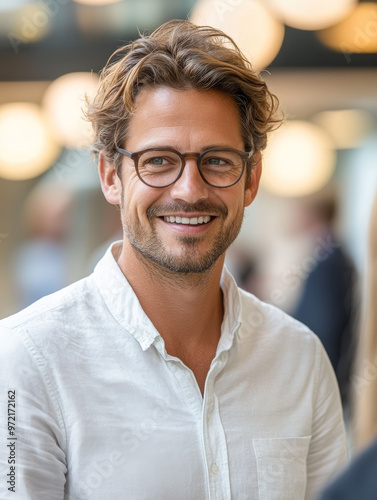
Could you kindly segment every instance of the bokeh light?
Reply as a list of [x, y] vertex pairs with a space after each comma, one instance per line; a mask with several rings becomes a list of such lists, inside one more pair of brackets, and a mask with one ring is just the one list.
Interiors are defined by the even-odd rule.
[[87, 147], [91, 141], [92, 133], [92, 129], [90, 123], [85, 120], [83, 112], [86, 106], [85, 99], [86, 94], [89, 98], [96, 92], [98, 85], [98, 74], [82, 72], [80, 73], [71, 73], [64, 75], [51, 83], [47, 89], [43, 99], [43, 105], [47, 118], [51, 125], [53, 132], [61, 144], [67, 147], [76, 148]]
[[[14, 2], [11, 9], [10, 5], [7, 1], [4, 5], [0, 5], [0, 33], [5, 35], [17, 54], [19, 45], [27, 43], [33, 43], [42, 40], [51, 32], [52, 20], [52, 16], [42, 2]], [[59, 10], [61, 6], [57, 5], [56, 9]]]
[[31, 103], [11, 103], [0, 106], [0, 177], [13, 180], [19, 180], [31, 178], [40, 174], [49, 168], [57, 157], [60, 151], [60, 148], [50, 135], [48, 124], [45, 122], [43, 114], [39, 106]]
[[95, 6], [96, 5], [105, 5], [115, 3], [122, 1], [123, 0], [73, 0], [77, 3], [82, 4]]
[[317, 35], [323, 44], [335, 50], [345, 53], [373, 53], [377, 52], [377, 7], [376, 3], [366, 2], [358, 5], [351, 15], [346, 18], [341, 22], [325, 30], [318, 32]]
[[303, 30], [316, 30], [326, 28], [338, 22], [350, 13], [356, 5], [357, 0], [274, 0], [266, 0], [267, 4], [286, 25]]
[[336, 164], [336, 154], [331, 141], [324, 131], [318, 126], [302, 121], [289, 121], [271, 135], [267, 149], [263, 156], [263, 170], [261, 184], [267, 190], [281, 196], [293, 197], [304, 196], [314, 193], [326, 185], [333, 175]]
[[374, 119], [369, 112], [356, 109], [346, 109], [344, 110], [324, 111], [317, 114], [313, 117], [312, 121], [316, 124], [320, 126], [326, 131], [333, 141], [337, 149], [345, 149], [358, 147], [373, 131], [375, 127]]
[[263, 3], [257, 0], [245, 0], [233, 2], [215, 2], [212, 0], [200, 0], [195, 6], [190, 16], [190, 20], [197, 25], [208, 25], [224, 31], [227, 35], [231, 36], [245, 55], [256, 68], [263, 68], [272, 62], [280, 50], [284, 37], [284, 27], [266, 8]]

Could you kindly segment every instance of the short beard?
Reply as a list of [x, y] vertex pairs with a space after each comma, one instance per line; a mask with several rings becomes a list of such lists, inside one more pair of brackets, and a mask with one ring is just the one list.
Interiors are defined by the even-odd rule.
[[222, 254], [226, 250], [227, 246], [221, 246], [215, 241], [214, 247], [204, 256], [196, 256], [196, 246], [198, 242], [198, 238], [185, 236], [187, 237], [180, 237], [180, 240], [185, 247], [184, 253], [191, 258], [175, 257], [168, 253], [163, 251], [157, 241], [153, 241], [146, 247], [142, 248], [132, 241], [130, 241], [134, 248], [146, 259], [153, 262], [162, 268], [172, 273], [177, 273], [184, 275], [203, 273], [211, 269]]
[[[200, 202], [190, 205], [183, 203], [176, 202], [161, 207], [152, 205], [146, 212], [151, 225], [153, 236], [147, 235], [145, 229], [140, 226], [129, 228], [122, 217], [123, 232], [135, 250], [138, 258], [148, 265], [153, 263], [152, 267], [158, 267], [164, 274], [186, 276], [207, 273], [235, 239], [239, 233], [242, 223], [243, 217], [236, 223], [231, 224], [225, 231], [218, 234], [210, 249], [204, 256], [197, 251], [197, 244], [206, 237], [179, 236], [179, 240], [184, 246], [183, 255], [179, 256], [171, 255], [156, 235], [154, 224], [155, 219], [164, 213], [182, 212], [187, 213], [193, 212], [210, 213], [220, 218], [223, 222], [228, 214], [227, 206], [219, 206], [204, 202]], [[120, 212], [124, 214], [123, 205]]]

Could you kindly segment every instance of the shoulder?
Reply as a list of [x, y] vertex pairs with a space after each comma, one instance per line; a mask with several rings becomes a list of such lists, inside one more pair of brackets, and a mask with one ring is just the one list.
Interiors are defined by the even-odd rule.
[[286, 345], [292, 343], [302, 347], [306, 345], [316, 350], [321, 344], [318, 338], [309, 328], [286, 313], [277, 307], [271, 304], [262, 301], [253, 295], [245, 291], [240, 289], [239, 294], [241, 302], [242, 312], [242, 327], [249, 331], [251, 335], [266, 338], [271, 342], [283, 343]]
[[0, 320], [0, 345], [2, 346], [11, 333], [24, 344], [28, 344], [29, 348], [33, 345], [43, 345], [46, 341], [46, 337], [59, 336], [61, 333], [72, 320], [90, 314], [90, 305], [93, 301], [93, 294], [97, 294], [92, 282], [91, 277], [88, 277], [74, 283], [58, 291], [39, 300], [28, 307], [13, 315]]
[[306, 326], [275, 306], [264, 302], [244, 291], [240, 291], [242, 314], [242, 320], [238, 332], [237, 341], [245, 352], [252, 356], [257, 356], [276, 370], [283, 372], [296, 379], [299, 373], [305, 383], [313, 383], [313, 390], [317, 393], [321, 378], [325, 379], [329, 385], [334, 386], [334, 378], [328, 357], [319, 338]]

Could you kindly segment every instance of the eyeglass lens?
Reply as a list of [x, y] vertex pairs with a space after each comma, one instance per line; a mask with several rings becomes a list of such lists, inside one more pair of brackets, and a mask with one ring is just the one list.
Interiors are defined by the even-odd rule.
[[[181, 168], [181, 159], [175, 152], [157, 150], [159, 151], [147, 151], [140, 155], [138, 162], [138, 170], [141, 177], [146, 184], [157, 187], [165, 186], [174, 182], [178, 176]], [[198, 165], [203, 176], [207, 182], [214, 186], [225, 187], [235, 183], [240, 177], [242, 170], [242, 158], [237, 152], [222, 150], [208, 151], [201, 159]]]

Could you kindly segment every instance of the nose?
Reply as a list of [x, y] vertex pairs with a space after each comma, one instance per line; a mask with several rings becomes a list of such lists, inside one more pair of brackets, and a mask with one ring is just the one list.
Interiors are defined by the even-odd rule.
[[197, 164], [197, 158], [191, 156], [185, 158], [185, 163], [181, 177], [172, 185], [170, 193], [172, 198], [190, 203], [194, 203], [201, 200], [208, 198], [208, 190], [209, 186], [205, 183], [200, 174]]

